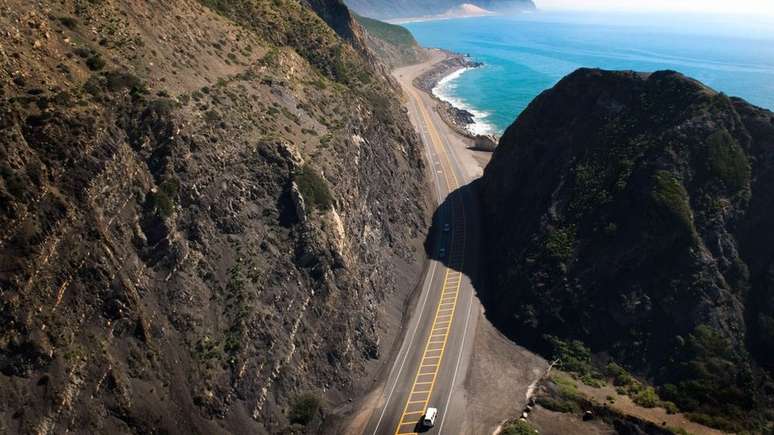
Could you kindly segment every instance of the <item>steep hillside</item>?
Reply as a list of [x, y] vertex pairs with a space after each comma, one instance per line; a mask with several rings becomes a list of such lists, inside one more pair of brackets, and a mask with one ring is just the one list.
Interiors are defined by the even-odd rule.
[[380, 19], [397, 19], [430, 16], [443, 14], [464, 4], [471, 4], [490, 11], [503, 12], [511, 12], [536, 9], [532, 0], [393, 0], [345, 0], [348, 6], [361, 15], [368, 17]]
[[559, 343], [550, 336], [584, 341], [604, 362], [607, 357], [657, 384], [662, 398], [674, 402], [694, 419], [725, 429], [762, 428], [771, 416], [774, 387], [769, 378], [774, 367], [774, 231], [768, 226], [774, 217], [774, 114], [737, 99], [731, 99], [677, 73], [665, 71], [651, 74], [578, 70], [538, 97], [505, 133], [482, 180], [488, 276], [484, 298], [489, 316], [520, 342], [547, 353]]
[[427, 58], [427, 54], [423, 48], [421, 48], [413, 36], [407, 29], [401, 26], [387, 23], [377, 20], [355, 15], [355, 20], [366, 30], [366, 44], [376, 56], [380, 60], [392, 68], [419, 63]]
[[429, 205], [419, 143], [387, 79], [365, 49], [361, 31], [340, 2], [279, 0], [80, 1], [32, 2], [18, 0], [0, 5], [4, 41], [0, 49], [0, 204], [0, 433], [261, 433], [316, 432], [329, 408], [360, 392], [352, 379], [367, 378], [368, 364], [392, 342], [381, 326], [383, 307], [401, 304], [418, 277], [417, 247], [424, 238]]

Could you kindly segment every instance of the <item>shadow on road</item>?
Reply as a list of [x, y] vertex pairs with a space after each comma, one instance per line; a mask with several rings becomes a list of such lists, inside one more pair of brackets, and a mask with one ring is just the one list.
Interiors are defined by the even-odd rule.
[[531, 351], [539, 354], [547, 349], [538, 347], [531, 337], [520, 334], [509, 324], [508, 319], [496, 315], [503, 312], [496, 305], [499, 298], [494, 295], [486, 271], [485, 262], [497, 254], [489, 249], [485, 244], [485, 233], [487, 229], [482, 226], [482, 217], [484, 210], [480, 207], [478, 192], [480, 181], [476, 180], [451, 192], [433, 213], [432, 225], [424, 244], [425, 251], [428, 258], [438, 261], [449, 268], [460, 272], [470, 279], [474, 291], [484, 309], [484, 314], [488, 321], [508, 338]]
[[537, 355], [544, 355], [550, 350], [540, 345], [538, 337], [525, 334], [514, 326], [513, 320], [499, 305], [502, 298], [498, 296], [487, 272], [486, 261], [506, 253], [493, 252], [486, 244], [486, 239], [494, 235], [485, 233], [490, 230], [482, 225], [485, 212], [480, 205], [479, 198], [480, 180], [476, 180], [451, 192], [434, 212], [431, 227], [423, 247], [428, 258], [438, 261], [450, 269], [460, 272], [470, 280], [474, 293], [484, 309], [484, 317], [501, 333], [515, 344]]
[[432, 225], [424, 244], [425, 252], [428, 257], [441, 263], [451, 269], [461, 272], [471, 280], [475, 291], [479, 293], [483, 290], [478, 271], [481, 249], [481, 230], [477, 190], [478, 186], [478, 180], [452, 191], [436, 209], [433, 215]]

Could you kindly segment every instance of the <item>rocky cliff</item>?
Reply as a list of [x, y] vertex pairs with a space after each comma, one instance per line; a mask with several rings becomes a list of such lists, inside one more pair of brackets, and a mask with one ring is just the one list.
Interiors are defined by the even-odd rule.
[[355, 15], [355, 20], [366, 30], [365, 37], [366, 44], [379, 60], [393, 68], [419, 63], [429, 58], [427, 50], [419, 46], [412, 34], [404, 27], [361, 16]]
[[364, 48], [357, 27], [340, 2], [276, 0], [80, 1], [55, 2], [10, 1], [0, 6], [3, 40], [0, 50], [0, 204], [0, 433], [280, 433], [317, 431], [330, 407], [359, 391], [353, 379], [368, 377], [367, 363], [381, 354], [390, 338], [379, 325], [385, 305], [400, 305], [418, 278], [417, 248], [424, 235], [429, 209], [420, 144], [397, 100], [394, 89]]
[[699, 421], [729, 430], [760, 429], [771, 420], [773, 385], [770, 376], [774, 367], [774, 232], [770, 227], [774, 213], [774, 114], [712, 90], [698, 82], [668, 70], [651, 74], [578, 70], [538, 97], [505, 133], [481, 181], [488, 273], [483, 300], [493, 321], [520, 342], [547, 353], [552, 336], [583, 341], [603, 360], [615, 360], [659, 386], [658, 392]]

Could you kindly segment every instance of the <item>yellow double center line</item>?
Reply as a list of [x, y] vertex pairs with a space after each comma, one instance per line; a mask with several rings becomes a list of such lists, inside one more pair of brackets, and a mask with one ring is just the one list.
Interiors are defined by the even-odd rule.
[[[415, 433], [416, 425], [424, 413], [430, 400], [445, 351], [453, 320], [463, 276], [461, 272], [447, 268], [445, 274], [442, 292], [436, 308], [435, 315], [420, 364], [418, 368], [399, 423], [398, 423], [395, 434], [406, 434]], [[409, 88], [409, 93], [414, 100], [428, 130], [429, 136], [439, 158], [443, 155], [447, 166], [442, 170], [449, 192], [460, 186], [440, 137], [427, 111], [414, 90]], [[464, 262], [465, 242], [465, 230], [464, 203], [458, 198], [459, 211], [452, 203], [452, 213], [455, 220], [448, 253], [449, 265], [461, 271]], [[452, 179], [448, 178], [450, 172]]]

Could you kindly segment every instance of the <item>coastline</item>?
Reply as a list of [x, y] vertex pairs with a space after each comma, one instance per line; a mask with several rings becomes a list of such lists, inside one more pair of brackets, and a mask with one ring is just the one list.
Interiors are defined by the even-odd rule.
[[472, 18], [476, 18], [496, 16], [500, 16], [502, 14], [491, 11], [487, 11], [488, 13], [469, 14], [435, 15], [403, 18], [384, 20], [391, 24], [401, 25], [420, 22], [437, 21]]
[[476, 123], [474, 114], [467, 110], [455, 106], [451, 103], [440, 98], [433, 90], [446, 79], [466, 70], [481, 67], [482, 63], [471, 60], [468, 56], [444, 50], [440, 50], [447, 56], [445, 60], [440, 61], [427, 71], [414, 79], [413, 83], [415, 87], [430, 95], [436, 104], [435, 108], [444, 122], [458, 134], [473, 140], [473, 149], [485, 151], [494, 151], [499, 139], [493, 135], [477, 134], [468, 127]]

